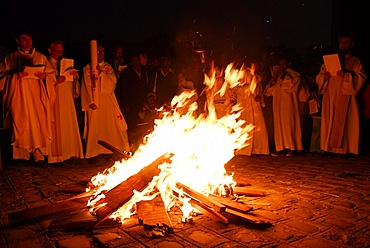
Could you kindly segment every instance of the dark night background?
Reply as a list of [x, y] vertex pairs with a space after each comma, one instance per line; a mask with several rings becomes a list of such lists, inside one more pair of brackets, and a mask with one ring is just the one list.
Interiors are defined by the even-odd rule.
[[313, 56], [313, 48], [323, 46], [333, 50], [337, 49], [338, 33], [348, 29], [355, 35], [356, 43], [354, 51], [362, 60], [366, 68], [369, 63], [369, 23], [368, 12], [364, 1], [326, 0], [217, 0], [212, 1], [178, 0], [167, 1], [159, 0], [115, 0], [99, 1], [73, 0], [57, 1], [53, 0], [25, 1], [16, 0], [2, 3], [0, 16], [1, 24], [0, 46], [11, 51], [16, 50], [15, 35], [20, 28], [27, 28], [33, 35], [36, 50], [46, 53], [49, 42], [55, 39], [60, 39], [66, 41], [65, 56], [81, 60], [81, 67], [87, 61], [88, 42], [92, 38], [96, 38], [106, 46], [106, 57], [111, 55], [111, 49], [116, 42], [124, 44], [126, 57], [129, 53], [142, 49], [154, 57], [154, 53], [171, 47], [176, 50], [176, 46], [190, 46], [204, 48], [208, 53], [217, 52], [258, 56], [262, 48], [282, 46], [294, 50], [302, 58]]

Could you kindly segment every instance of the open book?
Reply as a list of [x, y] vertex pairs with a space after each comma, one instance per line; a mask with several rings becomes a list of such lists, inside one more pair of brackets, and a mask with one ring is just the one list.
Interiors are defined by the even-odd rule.
[[326, 71], [330, 72], [331, 76], [337, 76], [337, 71], [341, 70], [341, 67], [339, 58], [338, 54], [331, 54], [329, 55], [324, 55], [323, 58], [326, 70]]
[[75, 72], [79, 70], [74, 69], [74, 60], [72, 59], [63, 58], [60, 62], [60, 75], [66, 77], [66, 81], [73, 81], [73, 75], [71, 75], [71, 72]]
[[276, 78], [280, 70], [280, 69], [279, 65], [275, 65], [270, 67], [271, 76], [274, 78]]
[[24, 72], [28, 72], [28, 76], [27, 76], [23, 78], [34, 79], [39, 79], [35, 74], [39, 72], [42, 73], [44, 73], [45, 69], [45, 65], [41, 64], [38, 65], [34, 65], [26, 66], [25, 67], [23, 71]]

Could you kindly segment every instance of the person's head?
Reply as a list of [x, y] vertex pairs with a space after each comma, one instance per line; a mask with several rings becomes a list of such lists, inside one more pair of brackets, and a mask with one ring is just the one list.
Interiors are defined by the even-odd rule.
[[121, 61], [123, 58], [123, 50], [122, 46], [119, 46], [119, 45], [115, 47], [113, 51], [114, 60]]
[[148, 57], [146, 53], [140, 53], [139, 56], [139, 62], [141, 66], [146, 66], [148, 61]]
[[140, 65], [139, 60], [139, 56], [136, 54], [135, 54], [131, 56], [130, 61], [130, 65], [135, 69], [137, 69]]
[[283, 58], [279, 59], [279, 60], [278, 64], [280, 68], [280, 70], [285, 70], [290, 67], [291, 64], [288, 58]]
[[162, 55], [160, 59], [160, 64], [162, 68], [169, 68], [170, 66], [171, 61], [169, 56], [165, 55]]
[[186, 79], [185, 80], [185, 75], [181, 72], [179, 73], [178, 74], [178, 81], [179, 83], [185, 81]]
[[348, 54], [351, 50], [354, 44], [353, 37], [350, 35], [344, 35], [344, 34], [340, 36], [339, 41], [339, 53], [342, 55]]
[[185, 69], [181, 71], [177, 74], [178, 76], [178, 83], [184, 82], [184, 81], [188, 80], [189, 76], [188, 75], [187, 69], [186, 71]]
[[58, 61], [60, 61], [62, 59], [63, 55], [63, 41], [57, 40], [59, 41], [53, 41], [50, 45], [48, 49], [48, 51], [52, 58], [53, 58]]
[[152, 92], [148, 94], [147, 97], [147, 103], [149, 106], [153, 106], [155, 104], [156, 100], [156, 94]]
[[22, 51], [30, 51], [32, 47], [32, 36], [29, 32], [25, 31], [20, 31], [17, 35], [16, 41], [19, 47]]
[[102, 46], [98, 46], [97, 50], [98, 54], [98, 63], [100, 63], [104, 61], [105, 52], [105, 48]]

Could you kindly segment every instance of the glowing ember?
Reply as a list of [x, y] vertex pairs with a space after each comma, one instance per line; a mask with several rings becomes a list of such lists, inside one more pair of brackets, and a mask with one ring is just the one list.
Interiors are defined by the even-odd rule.
[[[93, 211], [100, 207], [95, 205], [98, 200], [104, 198], [104, 192], [108, 191], [123, 182], [131, 176], [136, 174], [142, 169], [164, 153], [174, 153], [171, 164], [160, 164], [161, 171], [142, 192], [135, 192], [134, 197], [109, 217], [121, 222], [135, 213], [135, 203], [144, 200], [154, 198], [157, 194], [161, 195], [167, 209], [178, 205], [183, 212], [185, 218], [189, 216], [193, 210], [187, 202], [189, 200], [181, 196], [174, 196], [173, 190], [179, 182], [205, 195], [212, 194], [221, 195], [226, 186], [231, 187], [235, 185], [232, 175], [227, 175], [224, 165], [234, 157], [234, 150], [242, 148], [248, 138], [248, 132], [253, 128], [250, 124], [243, 128], [245, 122], [237, 120], [240, 112], [235, 111], [218, 119], [213, 111], [209, 111], [196, 117], [197, 104], [193, 99], [194, 92], [186, 92], [174, 98], [171, 104], [174, 109], [170, 112], [164, 112], [163, 118], [156, 120], [154, 131], [145, 137], [145, 141], [130, 159], [121, 162], [117, 162], [110, 168], [92, 178], [92, 183], [95, 187], [88, 190], [94, 190], [94, 195], [88, 204]], [[244, 69], [234, 71], [231, 63], [227, 68], [221, 89], [225, 90], [229, 87], [234, 86], [246, 77]], [[215, 84], [216, 78], [216, 70], [214, 70], [209, 78], [206, 74], [205, 84], [207, 91], [211, 91]], [[208, 110], [215, 109], [211, 97], [207, 104]], [[183, 112], [185, 105], [187, 111]]]

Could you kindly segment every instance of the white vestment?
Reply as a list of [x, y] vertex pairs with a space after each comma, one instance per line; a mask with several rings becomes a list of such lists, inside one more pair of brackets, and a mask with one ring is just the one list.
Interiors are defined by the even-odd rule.
[[100, 154], [110, 154], [113, 152], [98, 144], [98, 140], [105, 141], [119, 150], [124, 151], [130, 151], [130, 147], [128, 139], [126, 122], [118, 104], [114, 91], [116, 84], [116, 77], [113, 68], [106, 62], [99, 63], [101, 72], [97, 79], [100, 82], [101, 88], [97, 89], [100, 94], [100, 101], [99, 108], [95, 110], [90, 109], [90, 105], [94, 103], [91, 75], [90, 64], [86, 65], [83, 70], [83, 77], [81, 91], [81, 96], [82, 110], [85, 111], [85, 123], [84, 136], [86, 147], [85, 158], [95, 157]]
[[[341, 154], [351, 153], [354, 154], [359, 154], [359, 132], [360, 126], [358, 105], [357, 103], [356, 96], [366, 79], [363, 68], [359, 59], [351, 54], [350, 53], [344, 56], [344, 64], [342, 70], [346, 71], [345, 72], [344, 78], [332, 74], [328, 81], [324, 81], [324, 75], [326, 71], [325, 65], [322, 66], [320, 72], [316, 77], [316, 81], [319, 87], [319, 94], [323, 94], [322, 107], [321, 132], [320, 137], [320, 148], [325, 151]], [[331, 147], [330, 142], [332, 138], [332, 134], [335, 128], [334, 122], [335, 122], [336, 113], [340, 113], [343, 117], [343, 122], [344, 128], [341, 139], [341, 147]], [[342, 103], [345, 101], [348, 102], [345, 106], [337, 109], [338, 101]]]
[[[26, 53], [19, 50], [8, 55], [0, 67], [0, 90], [4, 90], [4, 101], [5, 115], [4, 126], [12, 132], [13, 159], [24, 159], [29, 160], [31, 151], [34, 155], [35, 161], [43, 160], [43, 155], [47, 155], [47, 148], [53, 138], [51, 137], [50, 122], [51, 118], [49, 101], [55, 97], [54, 85], [55, 79], [55, 74], [52, 67], [44, 55], [32, 49], [32, 53]], [[20, 78], [17, 73], [23, 72], [26, 66], [34, 66], [39, 65], [42, 71], [47, 76], [44, 80], [28, 77]]]
[[[262, 110], [261, 102], [263, 106], [263, 97], [260, 84], [257, 84], [257, 86], [253, 92], [250, 89], [251, 84], [245, 84], [242, 86], [238, 86], [233, 88], [231, 97], [236, 103], [240, 105], [242, 109], [241, 112], [240, 119], [244, 120], [246, 125], [252, 124], [255, 127], [249, 132], [250, 138], [246, 142], [247, 146], [237, 151], [237, 154], [245, 155], [249, 156], [253, 154], [262, 154], [266, 155], [270, 154], [269, 149], [268, 134]], [[256, 101], [255, 97], [260, 96], [261, 101]]]
[[[51, 104], [52, 117], [51, 124], [53, 141], [49, 147], [48, 163], [62, 162], [70, 158], [84, 158], [81, 138], [79, 129], [74, 99], [80, 96], [80, 85], [77, 78], [75, 81], [65, 81], [62, 83], [55, 85], [56, 99]], [[50, 57], [49, 60], [54, 69], [56, 74], [58, 75], [59, 67], [59, 62]]]
[[299, 151], [303, 149], [302, 143], [301, 122], [299, 109], [298, 90], [300, 82], [300, 74], [292, 69], [287, 69], [285, 77], [281, 79], [282, 74], [281, 71], [277, 78], [276, 83], [267, 85], [264, 92], [265, 96], [273, 96], [273, 101], [272, 103], [273, 107], [274, 133], [274, 138], [276, 151], [280, 151], [287, 149], [295, 151]]

